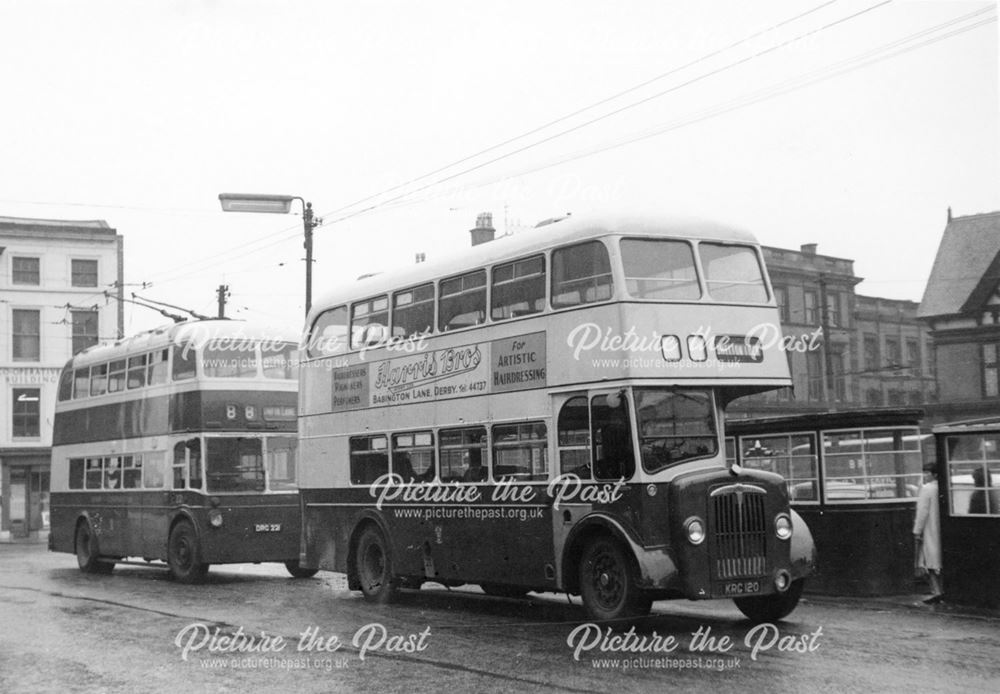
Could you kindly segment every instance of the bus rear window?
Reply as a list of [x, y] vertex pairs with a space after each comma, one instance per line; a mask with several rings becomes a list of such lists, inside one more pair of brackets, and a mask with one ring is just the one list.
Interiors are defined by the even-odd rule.
[[711, 243], [700, 243], [699, 250], [709, 294], [713, 300], [747, 303], [767, 303], [768, 296], [757, 254], [752, 247]]
[[682, 241], [647, 239], [623, 239], [620, 245], [627, 290], [632, 298], [656, 300], [676, 300], [699, 299], [701, 295], [695, 268], [694, 255], [690, 245]]
[[552, 308], [562, 308], [607, 300], [612, 297], [613, 286], [609, 256], [606, 248], [600, 241], [592, 241], [557, 249], [552, 253]]

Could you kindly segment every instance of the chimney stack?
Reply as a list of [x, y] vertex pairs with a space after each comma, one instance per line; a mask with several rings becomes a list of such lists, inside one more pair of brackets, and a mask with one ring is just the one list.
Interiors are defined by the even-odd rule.
[[495, 229], [493, 226], [492, 213], [488, 212], [484, 212], [477, 215], [476, 227], [470, 230], [472, 247], [494, 240], [495, 236]]
[[814, 243], [810, 243], [808, 244], [803, 244], [799, 247], [802, 254], [809, 255], [816, 255], [818, 246], [818, 244]]

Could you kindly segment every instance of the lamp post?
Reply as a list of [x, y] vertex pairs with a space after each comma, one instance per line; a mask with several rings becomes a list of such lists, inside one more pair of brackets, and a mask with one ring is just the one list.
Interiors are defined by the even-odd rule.
[[312, 270], [313, 230], [323, 222], [320, 218], [315, 218], [311, 203], [298, 196], [279, 195], [222, 193], [218, 195], [223, 211], [229, 212], [240, 212], [286, 214], [290, 213], [292, 201], [297, 200], [303, 205], [304, 246], [306, 254], [305, 299], [305, 311], [307, 316], [311, 307], [312, 281]]

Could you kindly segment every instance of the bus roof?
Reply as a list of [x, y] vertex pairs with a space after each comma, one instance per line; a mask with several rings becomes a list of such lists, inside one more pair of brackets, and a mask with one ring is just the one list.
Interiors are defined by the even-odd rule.
[[476, 246], [466, 247], [435, 260], [385, 272], [363, 275], [355, 280], [343, 283], [324, 293], [314, 305], [308, 318], [307, 330], [319, 312], [344, 303], [444, 278], [507, 260], [513, 260], [554, 247], [610, 234], [618, 234], [718, 241], [732, 243], [757, 244], [756, 238], [751, 233], [735, 227], [702, 219], [650, 214], [626, 213], [560, 218], [517, 234], [501, 236]]
[[266, 328], [240, 320], [222, 319], [208, 319], [206, 320], [192, 320], [174, 324], [168, 324], [117, 340], [92, 346], [75, 355], [66, 365], [84, 366], [160, 348], [189, 339], [197, 341], [209, 340], [213, 338], [246, 338], [256, 340], [271, 340], [297, 343], [298, 336], [287, 332]]

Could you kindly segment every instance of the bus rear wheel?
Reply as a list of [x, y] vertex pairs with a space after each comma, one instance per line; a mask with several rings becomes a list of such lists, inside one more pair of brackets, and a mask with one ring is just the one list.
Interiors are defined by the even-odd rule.
[[391, 602], [395, 596], [397, 587], [393, 573], [391, 555], [386, 541], [381, 531], [370, 525], [361, 532], [355, 551], [355, 565], [360, 586], [365, 599], [371, 602], [382, 604]]
[[734, 599], [735, 604], [742, 613], [755, 623], [772, 623], [780, 620], [789, 615], [796, 607], [803, 591], [804, 579], [800, 579], [793, 582], [787, 591], [783, 594], [777, 594], [765, 596], [754, 596]]
[[170, 532], [168, 544], [168, 563], [169, 569], [174, 578], [180, 582], [190, 584], [199, 583], [203, 581], [210, 565], [201, 562], [200, 546], [197, 533], [191, 523], [185, 520], [177, 523]]
[[79, 569], [85, 573], [110, 574], [114, 567], [114, 562], [101, 560], [99, 556], [99, 548], [97, 539], [92, 530], [88, 521], [84, 520], [78, 523], [75, 539], [75, 546]]
[[591, 540], [584, 549], [581, 560], [579, 581], [584, 607], [590, 617], [596, 620], [630, 619], [647, 615], [653, 601], [642, 592], [638, 585], [636, 570], [626, 551], [619, 542], [608, 536], [600, 536]]
[[319, 569], [308, 569], [300, 567], [299, 560], [295, 559], [295, 560], [284, 561], [284, 566], [288, 572], [293, 578], [300, 579], [310, 578], [316, 575]]

